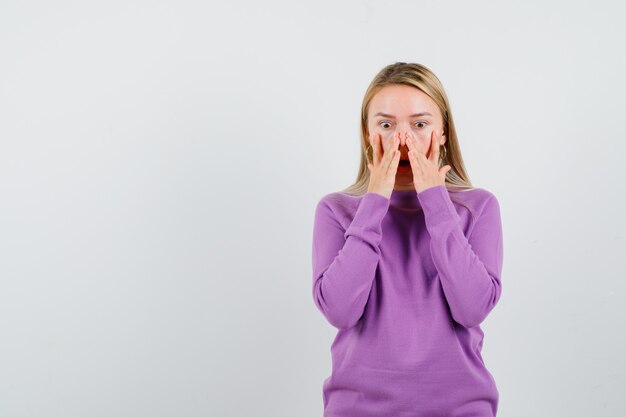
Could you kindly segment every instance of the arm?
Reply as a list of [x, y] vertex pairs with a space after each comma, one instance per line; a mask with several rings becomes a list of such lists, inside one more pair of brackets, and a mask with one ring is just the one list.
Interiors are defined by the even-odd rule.
[[439, 185], [425, 190], [417, 194], [424, 211], [426, 226], [431, 237], [430, 250], [433, 261], [438, 271], [444, 293], [454, 320], [465, 327], [472, 327], [480, 324], [497, 303], [501, 294], [501, 277], [503, 253], [502, 232], [499, 204], [494, 195], [489, 198], [477, 219], [469, 238], [465, 237], [460, 225], [460, 219], [444, 185]]
[[355, 325], [362, 315], [374, 280], [380, 254], [379, 245], [382, 238], [382, 221], [388, 209], [390, 200], [378, 193], [368, 192], [362, 197], [354, 217], [346, 231], [336, 219], [331, 209], [325, 201], [320, 201], [316, 208], [313, 232], [312, 257], [313, 275], [313, 298], [317, 307], [331, 324], [339, 329], [346, 329]]

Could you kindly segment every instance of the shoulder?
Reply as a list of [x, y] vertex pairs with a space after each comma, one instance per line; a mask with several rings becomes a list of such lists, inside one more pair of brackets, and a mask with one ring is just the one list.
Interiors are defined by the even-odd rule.
[[499, 202], [495, 194], [489, 190], [484, 188], [471, 188], [471, 189], [459, 191], [449, 191], [450, 198], [454, 203], [465, 207], [471, 214], [474, 221], [484, 213], [488, 211], [499, 211]]
[[455, 200], [461, 203], [465, 203], [469, 205], [473, 208], [478, 209], [483, 207], [487, 204], [491, 202], [496, 202], [497, 204], [497, 199], [494, 193], [484, 188], [472, 188], [467, 190], [456, 191], [448, 190], [450, 195], [451, 199]]
[[358, 195], [350, 194], [342, 191], [338, 191], [325, 194], [319, 198], [317, 205], [319, 206], [322, 205], [339, 208], [345, 207], [349, 207], [358, 206], [359, 202], [363, 197], [363, 195]]
[[316, 208], [316, 217], [330, 217], [343, 226], [344, 228], [348, 226], [354, 217], [357, 210], [364, 195], [356, 195], [340, 191], [324, 194], [319, 199]]
[[322, 195], [319, 199], [317, 205], [317, 210], [324, 210], [332, 212], [339, 215], [350, 213], [355, 211], [363, 197], [362, 195], [357, 195], [351, 194], [341, 191], [332, 192]]

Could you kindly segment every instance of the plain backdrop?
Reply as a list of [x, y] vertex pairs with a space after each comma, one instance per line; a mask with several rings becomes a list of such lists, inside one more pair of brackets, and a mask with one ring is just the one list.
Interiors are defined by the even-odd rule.
[[484, 324], [483, 357], [500, 390], [499, 417], [553, 416], [614, 416], [626, 414], [626, 338], [625, 334], [626, 264], [624, 179], [626, 70], [623, 1], [312, 1], [16, 1], [2, 0], [0, 12], [0, 417], [322, 416], [322, 382], [330, 373], [330, 347], [336, 331], [315, 307], [312, 297], [311, 245], [314, 208], [321, 196], [352, 184], [359, 163], [359, 112], [365, 89], [379, 69], [396, 61], [424, 63], [442, 80], [450, 100], [465, 163], [474, 186], [490, 190], [500, 201], [504, 235], [503, 294]]

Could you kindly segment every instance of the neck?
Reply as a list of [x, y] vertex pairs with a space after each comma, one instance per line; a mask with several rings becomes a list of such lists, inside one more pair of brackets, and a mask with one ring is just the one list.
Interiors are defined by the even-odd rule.
[[416, 208], [420, 207], [420, 203], [417, 196], [417, 192], [414, 187], [408, 188], [400, 188], [398, 187], [393, 189], [390, 199], [391, 203], [396, 206], [401, 207], [411, 208], [412, 207]]

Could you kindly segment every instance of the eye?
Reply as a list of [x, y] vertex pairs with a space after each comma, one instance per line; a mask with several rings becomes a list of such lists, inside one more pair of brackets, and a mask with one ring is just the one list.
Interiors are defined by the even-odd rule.
[[387, 121], [382, 121], [378, 124], [381, 126], [385, 129], [388, 127], [382, 126], [386, 124], [387, 125], [391, 124]]
[[418, 124], [424, 125], [424, 126], [420, 126], [418, 127], [423, 128], [425, 125], [426, 123], [424, 122], [420, 122], [422, 121], [414, 123], [417, 125]]

